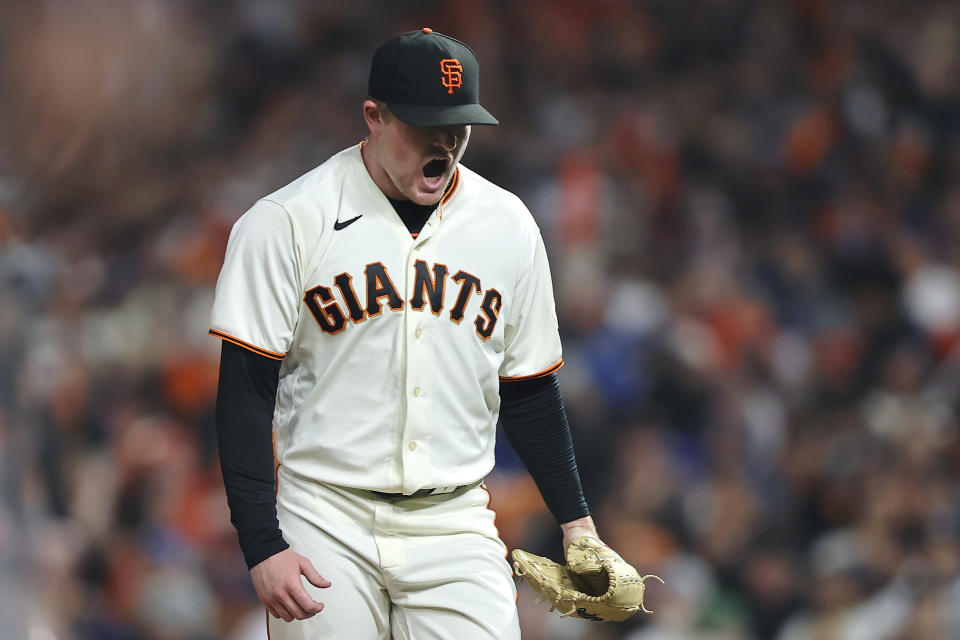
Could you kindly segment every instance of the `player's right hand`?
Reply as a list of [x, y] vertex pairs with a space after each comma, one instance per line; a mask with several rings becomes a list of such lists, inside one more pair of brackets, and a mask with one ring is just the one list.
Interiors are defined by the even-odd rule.
[[307, 558], [289, 548], [270, 557], [256, 565], [249, 571], [257, 594], [271, 615], [288, 622], [310, 618], [321, 611], [324, 605], [320, 602], [313, 600], [306, 590], [301, 580], [301, 574], [312, 584], [319, 588], [330, 587], [330, 582], [321, 576]]

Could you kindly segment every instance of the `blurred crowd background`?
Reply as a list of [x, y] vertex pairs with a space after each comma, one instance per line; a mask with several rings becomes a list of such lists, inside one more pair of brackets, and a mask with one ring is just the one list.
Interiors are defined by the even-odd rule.
[[[613, 626], [558, 618], [520, 585], [522, 622], [527, 640], [957, 640], [960, 632], [960, 6], [955, 0], [591, 0], [404, 2], [38, 0], [0, 3], [0, 638], [146, 640], [260, 639], [265, 625], [228, 518], [217, 462], [212, 419], [220, 344], [206, 333], [214, 286], [231, 225], [252, 203], [365, 136], [361, 113], [371, 52], [398, 31], [427, 26], [467, 41], [480, 56], [483, 102], [503, 125], [475, 130], [464, 163], [521, 196], [538, 219], [551, 255], [566, 362], [561, 377], [586, 491], [602, 536], [643, 572], [663, 576], [647, 593], [654, 614]], [[506, 543], [558, 557], [560, 535], [503, 437], [496, 470], [488, 479]]]

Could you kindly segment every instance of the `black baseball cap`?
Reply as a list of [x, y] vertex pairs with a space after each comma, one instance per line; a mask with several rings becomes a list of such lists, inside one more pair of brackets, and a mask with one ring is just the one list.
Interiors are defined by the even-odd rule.
[[415, 126], [440, 126], [469, 124], [498, 125], [498, 120], [479, 104], [479, 67], [475, 54], [466, 44], [428, 28], [403, 33], [386, 40], [375, 52], [370, 71], [368, 94], [371, 98], [383, 101], [400, 120]]

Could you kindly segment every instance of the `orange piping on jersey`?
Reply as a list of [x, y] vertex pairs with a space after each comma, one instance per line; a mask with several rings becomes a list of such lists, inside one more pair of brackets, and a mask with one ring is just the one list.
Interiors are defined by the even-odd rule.
[[514, 377], [508, 377], [500, 376], [500, 381], [511, 381], [528, 380], [546, 376], [558, 370], [564, 366], [564, 362], [562, 358], [559, 361], [550, 367], [538, 373], [524, 376]]
[[411, 233], [412, 238], [416, 239], [417, 238], [419, 234], [417, 233]]
[[454, 174], [450, 184], [440, 201], [441, 206], [447, 203], [453, 196], [459, 186], [460, 174], [459, 168], [457, 168]]
[[270, 624], [269, 619], [270, 619], [270, 615], [269, 611], [266, 611], [267, 633], [267, 640], [271, 640], [270, 628]]
[[276, 360], [283, 360], [286, 354], [274, 352], [253, 345], [228, 334], [211, 328], [208, 332], [212, 336], [217, 337], [237, 345], [260, 355]]

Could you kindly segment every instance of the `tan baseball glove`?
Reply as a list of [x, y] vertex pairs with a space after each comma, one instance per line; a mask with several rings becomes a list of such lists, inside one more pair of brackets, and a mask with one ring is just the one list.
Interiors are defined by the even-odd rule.
[[580, 537], [570, 544], [566, 552], [567, 565], [560, 565], [549, 559], [517, 549], [512, 552], [516, 574], [522, 577], [547, 601], [565, 617], [573, 615], [596, 621], [624, 621], [639, 610], [650, 613], [644, 606], [645, 580], [651, 577], [664, 582], [656, 575], [640, 576], [637, 570], [598, 538]]

